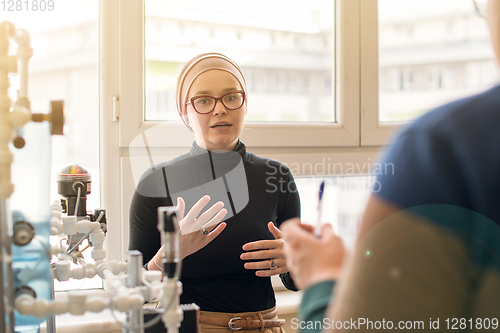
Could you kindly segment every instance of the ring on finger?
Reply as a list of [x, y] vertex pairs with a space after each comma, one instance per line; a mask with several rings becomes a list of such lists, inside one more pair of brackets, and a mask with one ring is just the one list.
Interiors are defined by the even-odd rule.
[[202, 233], [205, 237], [206, 236], [209, 234], [209, 231], [204, 228], [202, 228]]
[[275, 259], [269, 259], [269, 268], [270, 270], [274, 270], [274, 269], [278, 268], [277, 263], [276, 265]]

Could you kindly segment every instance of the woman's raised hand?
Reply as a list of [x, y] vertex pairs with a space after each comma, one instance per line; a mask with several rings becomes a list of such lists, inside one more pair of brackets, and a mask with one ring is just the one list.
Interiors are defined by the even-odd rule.
[[[204, 247], [219, 235], [223, 231], [226, 226], [225, 222], [220, 223], [227, 213], [227, 210], [223, 208], [224, 204], [219, 201], [198, 217], [202, 209], [207, 205], [210, 200], [209, 196], [205, 195], [192, 207], [188, 213], [184, 217], [185, 203], [182, 197], [177, 197], [177, 215], [179, 222], [180, 233], [179, 242], [181, 260]], [[212, 228], [218, 224], [218, 227]]]

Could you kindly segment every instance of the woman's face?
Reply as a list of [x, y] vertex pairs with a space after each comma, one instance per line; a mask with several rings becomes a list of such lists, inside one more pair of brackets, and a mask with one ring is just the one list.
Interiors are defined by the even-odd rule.
[[[213, 150], [233, 150], [243, 129], [244, 117], [246, 113], [246, 101], [239, 109], [233, 110], [226, 109], [219, 99], [216, 104], [214, 109], [211, 113], [205, 114], [200, 114], [195, 111], [190, 103], [186, 106], [188, 122], [193, 130], [197, 144], [202, 148]], [[215, 97], [219, 97], [231, 91], [242, 90], [238, 80], [231, 74], [225, 71], [219, 70], [210, 70], [203, 73], [196, 78], [188, 91], [187, 99], [188, 103], [192, 97], [203, 95]]]

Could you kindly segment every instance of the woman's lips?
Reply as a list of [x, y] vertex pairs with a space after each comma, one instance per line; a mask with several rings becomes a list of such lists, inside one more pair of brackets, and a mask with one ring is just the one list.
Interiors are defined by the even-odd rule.
[[217, 131], [225, 131], [229, 130], [232, 126], [231, 124], [222, 124], [219, 126], [220, 125], [211, 126], [210, 128]]

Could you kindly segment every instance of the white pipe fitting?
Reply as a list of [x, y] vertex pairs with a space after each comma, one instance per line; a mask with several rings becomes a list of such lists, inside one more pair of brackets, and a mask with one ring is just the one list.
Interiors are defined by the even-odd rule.
[[50, 314], [56, 314], [56, 315], [65, 313], [69, 311], [69, 303], [65, 300], [58, 300], [50, 301], [43, 299], [34, 299], [31, 295], [27, 294], [22, 294], [15, 298], [15, 307], [18, 312], [23, 315], [32, 315], [38, 318], [42, 318]]
[[21, 63], [20, 80], [21, 78], [20, 90], [18, 90], [18, 99], [27, 98], [28, 82], [28, 62], [33, 54], [33, 50], [30, 45], [30, 37], [28, 33], [23, 29], [19, 29], [14, 36], [14, 40], [18, 43], [17, 56]]
[[122, 290], [118, 294], [112, 296], [112, 304], [113, 308], [121, 312], [126, 312], [135, 309], [141, 308], [145, 301], [145, 300], [141, 293], [135, 289], [127, 288]]
[[51, 254], [55, 256], [56, 256], [61, 253], [66, 253], [68, 249], [68, 247], [67, 245], [63, 245], [57, 244], [59, 245], [51, 245]]
[[56, 278], [60, 281], [67, 281], [71, 278], [76, 279], [93, 278], [96, 274], [96, 269], [95, 265], [91, 263], [87, 263], [83, 266], [79, 266], [77, 267], [71, 268], [70, 262], [67, 260], [60, 260], [55, 263]]
[[[2, 174], [0, 181], [0, 199], [6, 199], [10, 197], [14, 190], [14, 186], [11, 181], [11, 169], [10, 167], [13, 161], [13, 155], [8, 148], [8, 144], [9, 140], [5, 141], [1, 139], [3, 129], [1, 125], [2, 122], [0, 117], [0, 174]], [[9, 130], [6, 132], [11, 134], [13, 133]]]
[[143, 268], [142, 272], [144, 280], [149, 283], [149, 285], [145, 284], [148, 288], [149, 293], [147, 301], [151, 301], [155, 299], [160, 299], [162, 296], [164, 286], [162, 282], [163, 275], [161, 271], [147, 271]]
[[125, 284], [120, 277], [114, 275], [111, 270], [110, 266], [107, 262], [103, 265], [97, 265], [97, 272], [99, 276], [103, 279], [106, 279], [111, 285], [113, 290], [123, 289], [126, 288]]
[[64, 233], [69, 236], [77, 234], [76, 225], [77, 221], [77, 217], [75, 216], [66, 216], [62, 218], [64, 229]]
[[180, 300], [180, 296], [182, 293], [182, 283], [174, 279], [169, 279], [167, 278], [165, 282], [164, 281], [162, 303], [166, 305], [170, 297], [176, 297], [171, 301], [173, 302], [167, 311], [166, 310], [162, 316], [163, 323], [165, 323], [167, 327], [167, 331], [175, 333], [179, 330], [180, 324], [183, 320], [183, 312], [179, 305]]
[[20, 106], [16, 106], [14, 110], [9, 114], [9, 118], [10, 122], [14, 129], [15, 128], [20, 128], [24, 126], [24, 125], [32, 120], [32, 114], [26, 107]]
[[[30, 41], [27, 32], [19, 30], [17, 36], [15, 27], [10, 23], [4, 22], [0, 24], [6, 31], [6, 35], [0, 36], [1, 52], [0, 69], [0, 173], [2, 176], [0, 180], [0, 199], [6, 199], [10, 197], [14, 190], [14, 186], [11, 179], [11, 165], [13, 161], [13, 157], [8, 146], [12, 138], [14, 128], [32, 119], [24, 110], [12, 113], [10, 111], [12, 102], [7, 93], [10, 82], [8, 76], [9, 72], [17, 73], [17, 69], [18, 56], [8, 56], [9, 46], [9, 39], [12, 38], [18, 43], [21, 48], [20, 40], [23, 44], [23, 50], [21, 53], [24, 59], [22, 66], [25, 70], [21, 77], [21, 86], [27, 87], [27, 63], [29, 59], [29, 53], [33, 51], [29, 45]], [[27, 91], [26, 87], [23, 91]]]
[[105, 298], [98, 298], [94, 297], [92, 298], [88, 298], [86, 301], [86, 308], [91, 312], [95, 312], [97, 313], [109, 307], [109, 299]]
[[92, 257], [95, 261], [99, 260], [103, 260], [105, 258], [106, 254], [104, 249], [102, 248], [93, 248], [92, 251], [91, 255]]
[[70, 270], [71, 276], [71, 278], [76, 279], [93, 278], [96, 274], [96, 270], [94, 265], [90, 263], [88, 263], [83, 266], [76, 267]]
[[82, 220], [76, 223], [76, 229], [78, 233], [83, 233], [85, 234], [91, 232], [96, 232], [100, 230], [100, 223], [98, 222], [92, 222], [88, 220]]
[[163, 273], [160, 271], [155, 270], [147, 271], [144, 270], [142, 273], [146, 281], [149, 283], [161, 282], [162, 281]]
[[117, 275], [124, 271], [126, 271], [127, 267], [127, 262], [120, 262], [116, 260], [112, 260], [107, 263], [109, 263], [111, 272], [115, 275]]
[[68, 281], [71, 276], [71, 272], [70, 263], [68, 260], [60, 260], [55, 263], [55, 266], [56, 276], [59, 281]]
[[68, 295], [69, 308], [69, 312], [73, 315], [83, 315], [86, 311], [86, 305], [87, 295], [83, 293], [69, 292]]
[[[44, 317], [49, 314], [57, 314], [70, 313], [73, 315], [83, 315], [86, 311], [95, 312], [100, 312], [111, 305], [117, 311], [124, 312], [141, 308], [146, 300], [140, 290], [144, 287], [127, 288], [123, 278], [115, 275], [126, 269], [128, 263], [115, 261], [109, 262], [100, 261], [96, 263], [97, 271], [101, 277], [111, 283], [113, 287], [111, 298], [111, 303], [109, 298], [105, 297], [101, 298], [88, 298], [86, 294], [79, 292], [72, 292], [68, 293], [68, 299], [51, 301], [43, 299], [36, 299], [28, 294], [22, 294], [17, 297], [15, 301], [15, 308], [20, 314], [27, 315], [33, 315], [39, 318]], [[59, 260], [55, 266], [57, 278], [62, 281], [69, 279], [71, 277], [77, 278], [77, 276], [83, 272], [88, 276], [96, 273], [96, 267], [92, 264], [87, 264], [83, 267], [79, 267], [71, 269], [69, 260]], [[180, 283], [173, 281], [166, 282], [167, 286], [165, 286], [160, 282], [162, 277], [161, 272], [150, 271], [152, 272], [143, 271], [145, 280], [151, 283], [150, 287], [153, 293], [157, 295], [160, 290], [169, 290], [173, 292], [176, 290], [179, 296], [182, 288]], [[169, 312], [168, 316], [173, 329], [182, 317], [182, 311], [175, 310], [174, 312]]]
[[59, 202], [56, 199], [51, 205], [51, 216], [50, 220], [51, 228], [51, 235], [58, 235], [62, 233], [63, 227], [61, 220], [62, 212], [63, 210]]
[[105, 236], [103, 231], [99, 228], [99, 230], [91, 233], [90, 236], [90, 242], [92, 243], [92, 247], [93, 247], [91, 256], [95, 261], [99, 261], [104, 259], [106, 255], [103, 244], [105, 239]]
[[113, 279], [121, 280], [121, 277], [116, 276], [127, 269], [127, 262], [121, 262], [116, 260], [106, 261], [96, 261], [96, 265], [97, 274], [103, 279], [108, 279], [115, 280]]
[[[93, 231], [90, 235], [90, 241], [94, 247], [101, 245], [103, 245], [105, 239], [105, 235], [103, 231], [99, 228], [97, 231]], [[98, 223], [97, 223], [98, 225], [100, 224]]]
[[[109, 306], [110, 302], [107, 297], [99, 298], [89, 298], [83, 293], [70, 292], [67, 299], [50, 301], [45, 299], [37, 299], [28, 294], [22, 294], [16, 297], [15, 302], [15, 307], [18, 312], [23, 315], [32, 315], [38, 318], [42, 318], [50, 314], [61, 314], [69, 312], [73, 315], [83, 315], [86, 311], [95, 312], [100, 312]], [[125, 312], [142, 307], [144, 299], [138, 290], [134, 289], [128, 289], [112, 299], [113, 308], [121, 312]]]
[[93, 277], [97, 274], [95, 265], [91, 263], [86, 263], [84, 267], [83, 268], [85, 273], [85, 277], [87, 278], [91, 278]]

